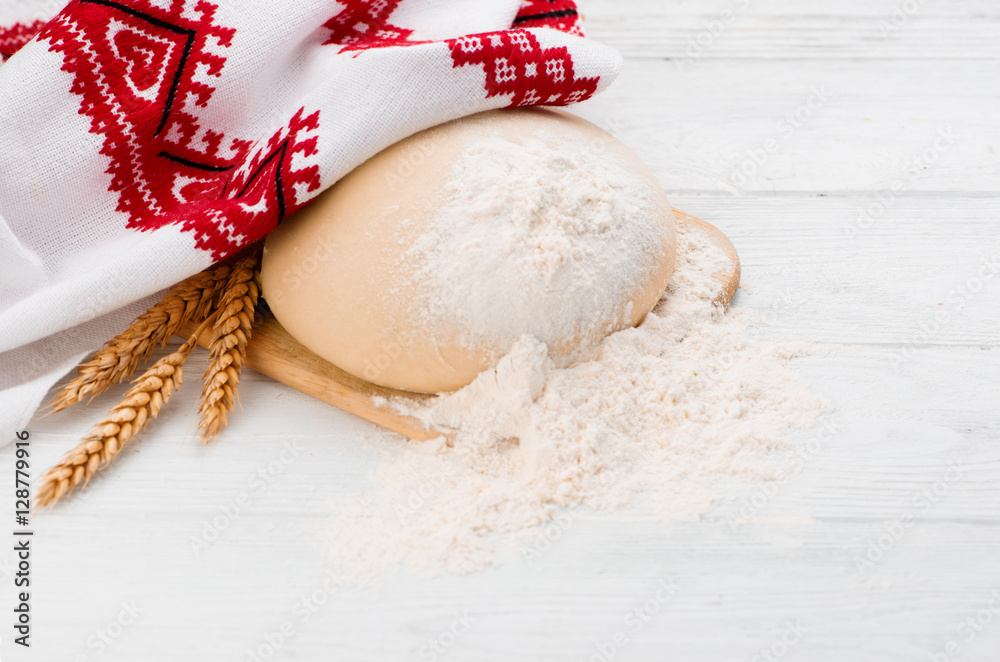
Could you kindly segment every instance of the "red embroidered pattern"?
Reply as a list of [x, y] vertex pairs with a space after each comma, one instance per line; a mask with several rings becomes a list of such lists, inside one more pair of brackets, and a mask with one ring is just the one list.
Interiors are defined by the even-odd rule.
[[542, 27], [553, 28], [568, 33], [583, 37], [584, 36], [578, 10], [575, 2], [571, 0], [523, 0], [522, 5], [514, 22], [514, 28], [535, 28]]
[[345, 7], [324, 25], [331, 33], [324, 45], [333, 44], [343, 46], [340, 52], [422, 43], [408, 41], [413, 30], [399, 28], [389, 24], [387, 20], [402, 0], [342, 0]]
[[221, 133], [200, 130], [191, 111], [206, 104], [215, 90], [194, 76], [200, 66], [211, 76], [219, 77], [226, 58], [206, 51], [210, 37], [217, 47], [228, 47], [234, 32], [211, 24], [215, 6], [200, 1], [195, 8], [201, 19], [196, 22], [184, 16], [184, 2], [174, 2], [169, 13], [143, 0], [135, 0], [129, 5], [101, 0], [76, 0], [44, 28], [39, 38], [49, 40], [53, 49], [65, 54], [63, 69], [75, 76], [71, 91], [83, 98], [81, 111], [91, 118], [92, 132], [105, 135], [102, 153], [111, 158], [112, 191], [120, 194], [119, 210], [129, 214], [136, 225], [149, 216], [168, 212], [176, 203], [190, 200], [171, 184], [181, 160], [201, 165], [206, 173], [232, 165], [215, 157], [223, 138]]
[[448, 42], [451, 48], [454, 67], [478, 64], [483, 66], [486, 74], [487, 98], [499, 95], [511, 95], [510, 106], [553, 105], [567, 105], [587, 99], [596, 92], [599, 78], [576, 78], [572, 59], [566, 47], [543, 49], [533, 34], [523, 29], [461, 37]]
[[9, 58], [32, 39], [44, 26], [46, 22], [38, 20], [30, 24], [15, 24], [9, 27], [0, 27], [0, 63]]
[[[194, 233], [199, 241], [199, 245], [227, 246], [219, 255], [227, 255], [270, 232], [282, 219], [298, 210], [321, 188], [319, 166], [314, 164], [294, 170], [290, 167], [294, 156], [311, 157], [317, 155], [319, 120], [319, 110], [305, 117], [305, 108], [300, 108], [287, 125], [276, 132], [266, 141], [261, 141], [245, 152], [240, 165], [232, 170], [222, 185], [222, 200], [206, 199], [204, 206], [193, 208], [199, 213], [184, 219], [181, 227]], [[210, 220], [210, 224], [200, 222], [203, 217]]]
[[[452, 51], [453, 67], [480, 64], [485, 69], [487, 97], [511, 94], [511, 106], [550, 105], [569, 105], [593, 96], [599, 82], [597, 78], [576, 78], [572, 59], [566, 47], [543, 49], [534, 35], [522, 29], [468, 36], [446, 41]], [[341, 52], [356, 51], [393, 46], [409, 46], [426, 42], [409, 40], [413, 31], [391, 25], [388, 21], [401, 0], [341, 0], [345, 5], [339, 14], [324, 25], [332, 34], [324, 44], [341, 45]], [[514, 28], [547, 27], [582, 36], [576, 4], [571, 0], [524, 0], [514, 23]]]
[[[318, 113], [302, 119], [302, 112], [265, 144], [252, 145], [250, 141], [226, 138], [222, 133], [200, 126], [195, 109], [206, 106], [215, 91], [210, 82], [220, 76], [225, 63], [224, 50], [228, 48], [236, 31], [214, 24], [216, 6], [204, 0], [172, 0], [167, 10], [147, 0], [73, 0], [39, 35], [64, 56], [63, 69], [75, 76], [71, 91], [81, 97], [81, 112], [91, 119], [91, 132], [105, 136], [101, 153], [109, 157], [110, 191], [118, 195], [118, 210], [129, 215], [128, 227], [146, 231], [176, 222], [196, 234], [198, 246], [221, 258], [262, 236], [301, 204], [297, 193], [319, 189], [318, 167], [311, 167], [295, 172], [290, 171], [291, 153], [313, 148], [302, 147], [295, 134], [316, 129]], [[223, 196], [233, 202], [219, 203]]]

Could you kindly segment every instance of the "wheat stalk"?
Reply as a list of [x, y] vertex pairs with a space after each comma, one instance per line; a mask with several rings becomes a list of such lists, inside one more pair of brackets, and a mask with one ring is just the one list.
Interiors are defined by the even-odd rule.
[[251, 326], [259, 295], [259, 272], [260, 254], [256, 253], [238, 261], [221, 293], [217, 319], [213, 326], [213, 337], [209, 346], [210, 358], [203, 380], [204, 384], [199, 407], [200, 417], [199, 430], [205, 443], [216, 437], [227, 424], [227, 416], [234, 408], [242, 366], [252, 331]]
[[78, 375], [65, 385], [49, 405], [46, 415], [60, 411], [86, 398], [93, 398], [111, 386], [132, 376], [140, 364], [145, 362], [154, 350], [164, 346], [188, 321], [201, 322], [211, 315], [216, 296], [229, 279], [233, 269], [227, 264], [220, 264], [194, 275], [172, 287], [164, 299], [136, 318], [126, 330], [111, 340], [89, 360], [78, 367]]
[[156, 418], [161, 408], [181, 385], [183, 378], [183, 366], [196, 343], [198, 333], [210, 324], [213, 318], [208, 318], [201, 326], [178, 350], [160, 359], [136, 380], [120, 402], [110, 409], [108, 415], [89, 432], [75, 448], [68, 452], [60, 462], [40, 476], [35, 502], [42, 507], [54, 504], [79, 487], [85, 486], [96, 472], [109, 464], [125, 445], [151, 420]]

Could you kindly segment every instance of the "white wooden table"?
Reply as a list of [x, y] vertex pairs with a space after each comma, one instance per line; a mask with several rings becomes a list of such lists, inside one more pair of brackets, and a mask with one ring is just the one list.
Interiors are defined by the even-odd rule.
[[[331, 500], [366, 489], [379, 444], [400, 443], [366, 423], [251, 373], [240, 388], [244, 405], [219, 443], [207, 450], [194, 440], [196, 389], [182, 390], [149, 432], [83, 494], [35, 521], [33, 647], [28, 655], [10, 645], [12, 551], [0, 552], [3, 603], [0, 658], [14, 660], [244, 660], [282, 638], [273, 660], [716, 660], [1000, 660], [1000, 103], [1000, 4], [987, 0], [668, 0], [593, 0], [585, 5], [591, 35], [619, 47], [628, 58], [619, 83], [578, 112], [613, 129], [652, 166], [676, 206], [718, 225], [732, 237], [743, 258], [745, 287], [733, 304], [770, 312], [774, 324], [759, 330], [764, 337], [829, 343], [829, 354], [797, 362], [817, 391], [838, 403], [827, 434], [802, 471], [781, 486], [741, 484], [724, 487], [729, 498], [697, 523], [652, 522], [629, 515], [583, 517], [531, 565], [520, 559], [471, 576], [424, 579], [405, 575], [385, 577], [365, 589], [325, 591], [322, 547]], [[31, 427], [35, 471], [54, 462], [111, 402], [116, 392], [84, 409], [47, 419]], [[209, 548], [195, 555], [189, 541], [243, 494], [250, 500]], [[3, 476], [11, 476], [11, 446], [0, 451]], [[204, 362], [200, 354], [187, 373], [196, 381]]]

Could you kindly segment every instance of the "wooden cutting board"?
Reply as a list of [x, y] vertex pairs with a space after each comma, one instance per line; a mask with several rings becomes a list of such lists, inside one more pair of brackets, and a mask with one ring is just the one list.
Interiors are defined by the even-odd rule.
[[[251, 341], [248, 345], [245, 365], [254, 370], [275, 380], [383, 427], [417, 441], [425, 441], [443, 436], [450, 439], [454, 431], [430, 428], [415, 418], [399, 414], [389, 405], [376, 405], [373, 399], [376, 395], [386, 399], [401, 397], [419, 401], [434, 397], [381, 387], [351, 375], [308, 350], [284, 330], [275, 318], [269, 316], [254, 327]], [[723, 287], [715, 301], [721, 305], [728, 306], [735, 294], [740, 281], [740, 262], [736, 251], [729, 239], [719, 230], [710, 224], [678, 210], [674, 210], [680, 231], [702, 231], [731, 257], [730, 265], [713, 276]], [[198, 339], [200, 345], [207, 346], [212, 336], [207, 329]], [[182, 335], [189, 335], [195, 330], [194, 325], [188, 325], [182, 331]]]

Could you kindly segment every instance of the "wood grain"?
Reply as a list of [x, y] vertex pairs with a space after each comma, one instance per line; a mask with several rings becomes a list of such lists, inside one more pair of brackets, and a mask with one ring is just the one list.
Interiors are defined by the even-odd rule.
[[[245, 366], [259, 373], [382, 427], [416, 441], [425, 441], [441, 437], [451, 441], [455, 431], [427, 426], [416, 418], [400, 414], [387, 400], [401, 398], [419, 401], [432, 397], [383, 387], [355, 377], [312, 352], [290, 335], [273, 316], [268, 316], [254, 327], [251, 341], [248, 345]], [[704, 232], [716, 245], [724, 250], [731, 259], [730, 267], [713, 275], [723, 288], [715, 301], [726, 307], [732, 300], [739, 285], [740, 264], [736, 249], [725, 235], [712, 225], [676, 209], [675, 218], [684, 229]], [[205, 329], [197, 340], [201, 346], [208, 347], [211, 340], [211, 329]], [[181, 330], [181, 336], [187, 337], [195, 331], [195, 325], [189, 324]]]
[[616, 0], [595, 0], [584, 5], [590, 36], [614, 46], [628, 57], [668, 59], [675, 63], [720, 59], [745, 61], [751, 59], [774, 60], [792, 58], [802, 60], [863, 58], [869, 60], [949, 61], [1000, 58], [1000, 10], [996, 3], [980, 0], [935, 1], [923, 0], [907, 3], [896, 0], [852, 0], [834, 3], [804, 3], [793, 0], [681, 0], [620, 3]]
[[[761, 195], [852, 195], [865, 191], [880, 194], [899, 181], [906, 195], [962, 192], [962, 198], [993, 190], [1000, 179], [1000, 124], [991, 119], [1000, 115], [1000, 96], [983, 94], [1000, 75], [1000, 60], [917, 61], [908, 59], [807, 59], [788, 65], [788, 59], [707, 59], [681, 71], [672, 60], [647, 58], [627, 60], [616, 84], [573, 111], [607, 129], [637, 153], [651, 168], [669, 195], [711, 195], [722, 198]], [[935, 154], [930, 151], [941, 132], [950, 132], [955, 142]], [[807, 109], [816, 89], [827, 99], [816, 109]], [[915, 162], [926, 153], [932, 162]], [[745, 180], [737, 174], [742, 167], [748, 174]], [[804, 119], [787, 122], [796, 113]]]

